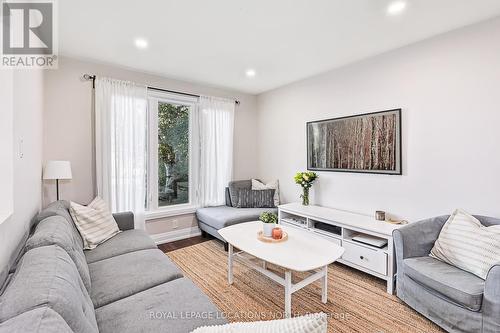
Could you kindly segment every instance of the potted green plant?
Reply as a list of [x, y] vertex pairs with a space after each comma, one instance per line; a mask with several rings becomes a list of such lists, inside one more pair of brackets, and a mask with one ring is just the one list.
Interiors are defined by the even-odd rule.
[[277, 214], [270, 212], [264, 212], [260, 215], [259, 220], [264, 223], [263, 224], [263, 233], [265, 237], [272, 237], [272, 231], [276, 226], [278, 221], [278, 217]]
[[313, 183], [318, 177], [316, 173], [314, 172], [298, 172], [294, 177], [295, 182], [301, 186], [303, 190], [303, 194], [301, 196], [302, 200], [302, 204], [306, 206], [309, 205], [309, 190], [311, 187]]

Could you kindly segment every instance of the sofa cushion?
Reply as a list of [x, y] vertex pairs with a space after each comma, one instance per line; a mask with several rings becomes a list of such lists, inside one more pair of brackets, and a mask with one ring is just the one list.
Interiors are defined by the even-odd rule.
[[123, 298], [156, 286], [183, 276], [181, 271], [177, 267], [163, 252], [157, 249], [148, 249], [124, 254], [89, 264], [89, 266], [92, 282], [92, 288], [90, 295], [95, 308], [103, 306]]
[[69, 211], [84, 241], [84, 249], [92, 249], [98, 246], [98, 245], [111, 238], [120, 232], [118, 226], [105, 201], [99, 197], [96, 197], [87, 207], [74, 202], [71, 202]]
[[40, 307], [46, 306], [58, 313], [75, 333], [84, 332], [97, 332], [97, 325], [92, 302], [73, 262], [69, 256], [62, 248], [53, 245], [33, 249], [24, 254], [18, 267], [0, 299], [0, 321], [4, 321], [19, 315], [24, 312]]
[[48, 307], [41, 307], [23, 313], [0, 324], [0, 333], [26, 332], [35, 333], [73, 333], [73, 332], [68, 325], [60, 315]]
[[431, 257], [417, 257], [415, 258], [408, 258], [403, 261], [405, 274], [415, 281], [428, 289], [433, 290], [435, 294], [439, 294], [464, 307], [473, 311], [479, 311], [481, 308], [484, 289], [484, 280], [470, 273]]
[[41, 221], [48, 217], [53, 216], [61, 216], [65, 218], [71, 226], [76, 239], [78, 240], [78, 243], [83, 251], [83, 240], [69, 212], [70, 203], [67, 201], [61, 200], [52, 203], [39, 213], [35, 219], [35, 224], [37, 224]]
[[94, 249], [84, 251], [87, 263], [91, 263], [123, 254], [146, 249], [158, 249], [152, 238], [143, 230], [135, 229], [133, 230], [129, 230], [123, 231], [98, 246]]
[[266, 184], [257, 179], [253, 179], [251, 180], [252, 186], [252, 190], [257, 190], [274, 189], [275, 191], [273, 201], [274, 199], [274, 206], [279, 206], [280, 202], [279, 179], [278, 181], [278, 179], [271, 181], [270, 181]]
[[235, 208], [238, 204], [239, 200], [239, 191], [242, 189], [246, 189], [251, 190], [252, 186], [252, 184], [251, 180], [240, 180], [238, 181], [233, 181], [229, 182], [228, 186], [231, 200], [231, 206]]
[[229, 188], [230, 187], [226, 187], [225, 190], [225, 204], [228, 206], [232, 206], [231, 201], [230, 193]]
[[69, 223], [61, 216], [51, 216], [39, 222], [32, 236], [28, 240], [26, 244], [26, 251], [39, 247], [53, 245], [57, 245], [67, 252], [75, 264], [86, 288], [90, 291], [90, 278], [88, 266], [82, 249], [79, 244], [80, 241], [73, 232], [73, 229]]
[[277, 208], [239, 208], [224, 206], [219, 206], [215, 207], [210, 207], [198, 209], [196, 212], [197, 218], [204, 223], [218, 230], [234, 224], [258, 220], [261, 213], [270, 211], [271, 212], [277, 212]]
[[182, 333], [190, 332], [195, 328], [205, 325], [214, 325], [227, 323], [216, 307], [210, 300], [193, 282], [186, 278], [180, 278], [146, 290], [102, 307], [95, 310], [100, 333], [155, 332]]
[[71, 222], [72, 222], [72, 219], [69, 213], [70, 202], [65, 200], [60, 200], [51, 203], [38, 214], [35, 219], [35, 223], [37, 223], [48, 217], [58, 215], [63, 217], [67, 220]]
[[243, 189], [239, 191], [239, 200], [236, 208], [275, 208], [274, 201], [274, 192], [277, 191], [273, 189], [259, 190], [253, 190]]

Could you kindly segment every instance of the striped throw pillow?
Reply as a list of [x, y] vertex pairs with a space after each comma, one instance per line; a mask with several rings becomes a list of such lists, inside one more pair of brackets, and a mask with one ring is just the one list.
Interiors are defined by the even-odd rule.
[[239, 191], [237, 208], [271, 208], [275, 207], [274, 202], [274, 195], [275, 189], [260, 190], [256, 190], [242, 189]]
[[97, 197], [87, 206], [83, 206], [74, 202], [70, 202], [70, 213], [84, 241], [84, 250], [92, 249], [103, 242], [109, 239], [120, 232], [118, 226], [106, 204], [101, 198]]
[[274, 206], [278, 206], [280, 202], [279, 193], [279, 180], [276, 179], [276, 180], [268, 182], [267, 184], [260, 181], [256, 179], [251, 179], [252, 185], [252, 190], [260, 190], [273, 189], [275, 190], [274, 197]]
[[479, 220], [462, 210], [457, 209], [449, 218], [443, 227], [438, 238], [431, 251], [430, 256], [462, 269], [478, 276], [483, 279], [486, 279], [489, 269], [500, 262], [500, 225], [495, 225], [487, 227], [482, 225]]
[[199, 327], [190, 333], [274, 333], [278, 332], [295, 333], [326, 333], [328, 329], [327, 315], [323, 313], [316, 313], [303, 316], [284, 319], [249, 322], [235, 322], [224, 325]]

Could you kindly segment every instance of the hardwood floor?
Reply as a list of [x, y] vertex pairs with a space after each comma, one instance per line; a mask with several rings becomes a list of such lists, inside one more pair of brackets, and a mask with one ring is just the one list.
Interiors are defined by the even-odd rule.
[[201, 236], [196, 236], [189, 238], [185, 239], [167, 243], [158, 245], [159, 249], [166, 253], [179, 249], [208, 241], [215, 238], [209, 236], [205, 237], [205, 238]]

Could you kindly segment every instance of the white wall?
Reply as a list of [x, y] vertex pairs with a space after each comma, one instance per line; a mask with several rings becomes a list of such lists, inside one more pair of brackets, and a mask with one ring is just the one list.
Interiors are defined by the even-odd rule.
[[[35, 70], [21, 70], [14, 72], [10, 92], [12, 96], [14, 140], [14, 210], [12, 216], [6, 221], [0, 225], [0, 285], [2, 284], [6, 271], [11, 263], [12, 255], [16, 252], [21, 241], [29, 229], [31, 220], [38, 212], [41, 206], [42, 142], [43, 84], [43, 72]], [[6, 103], [2, 92], [2, 109], [11, 102]], [[18, 145], [21, 138], [24, 142], [22, 150]]]
[[[257, 169], [257, 152], [255, 132], [257, 123], [256, 110], [256, 96], [250, 95], [166, 78], [129, 70], [114, 66], [61, 57], [59, 61], [59, 69], [54, 71], [48, 71], [45, 77], [45, 90], [44, 137], [44, 161], [55, 159], [71, 161], [73, 176], [72, 181], [60, 181], [60, 195], [62, 199], [71, 200], [85, 204], [93, 200], [92, 167], [92, 132], [91, 123], [92, 91], [90, 82], [82, 81], [81, 77], [86, 73], [133, 81], [145, 85], [197, 94], [204, 94], [222, 97], [235, 98], [241, 101], [240, 105], [236, 106], [235, 116], [234, 161], [234, 179], [242, 179], [254, 177]], [[55, 200], [55, 184], [46, 182], [43, 189], [44, 206]], [[147, 228], [153, 233], [164, 232], [171, 230], [171, 223], [167, 220], [162, 221], [154, 221], [155, 225]], [[188, 227], [195, 225], [193, 215], [179, 218], [179, 228]]]
[[372, 214], [376, 209], [386, 210], [394, 215], [413, 220], [451, 212], [454, 208], [461, 207], [473, 213], [500, 216], [500, 108], [500, 19], [491, 21], [459, 30], [358, 63], [292, 84], [258, 96], [259, 176], [264, 179], [279, 178], [284, 201], [298, 201], [299, 187], [293, 183], [293, 173], [306, 168], [305, 122], [309, 121], [402, 107], [403, 111], [403, 176], [319, 172], [320, 179], [313, 187], [313, 203]]
[[1, 105], [0, 120], [0, 224], [4, 222], [13, 212], [13, 71], [4, 69], [0, 73], [0, 101]]

